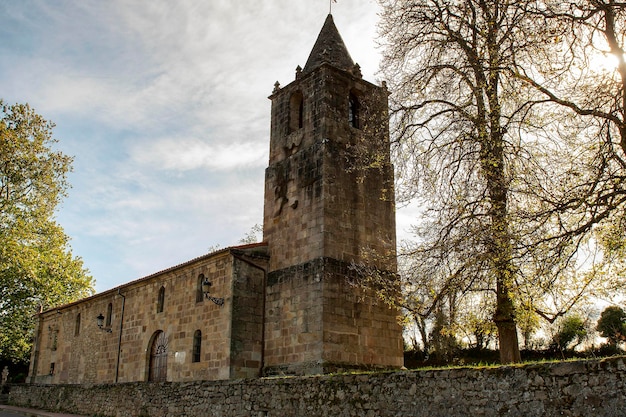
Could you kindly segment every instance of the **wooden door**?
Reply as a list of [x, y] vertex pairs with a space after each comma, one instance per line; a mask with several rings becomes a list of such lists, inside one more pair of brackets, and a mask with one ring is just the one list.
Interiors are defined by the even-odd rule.
[[167, 380], [167, 362], [168, 344], [167, 338], [162, 331], [158, 331], [152, 338], [152, 345], [150, 350], [149, 373], [148, 381], [159, 382], [163, 382]]

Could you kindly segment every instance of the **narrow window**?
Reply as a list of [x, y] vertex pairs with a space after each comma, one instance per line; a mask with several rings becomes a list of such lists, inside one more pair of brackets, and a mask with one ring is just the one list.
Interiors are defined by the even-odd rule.
[[81, 318], [81, 313], [77, 314], [75, 321], [75, 336], [79, 336], [80, 332]]
[[50, 370], [49, 374], [52, 375], [54, 375], [55, 368], [55, 364], [53, 361], [50, 365]]
[[52, 330], [51, 335], [51, 349], [52, 351], [56, 351], [57, 349], [57, 344], [58, 340], [57, 333], [58, 335], [58, 330]]
[[107, 313], [105, 325], [108, 328], [112, 327], [111, 326], [112, 320], [112, 303], [109, 303], [107, 309]]
[[200, 330], [196, 330], [194, 334], [193, 341], [192, 361], [195, 363], [200, 362], [201, 354], [201, 349], [202, 335]]
[[158, 294], [157, 309], [157, 313], [159, 313], [163, 312], [164, 307], [165, 295], [165, 288], [163, 287], [161, 287]]
[[304, 102], [302, 93], [300, 91], [296, 91], [290, 98], [289, 109], [289, 131], [290, 133], [302, 128], [304, 124]]
[[360, 128], [360, 104], [356, 95], [350, 93], [349, 98], [349, 112], [348, 119], [350, 126], [356, 128]]
[[303, 127], [304, 109], [303, 103], [303, 99], [301, 96], [300, 101], [298, 104], [298, 127], [299, 129]]
[[197, 302], [202, 302], [204, 298], [204, 295], [202, 289], [202, 282], [203, 284], [205, 278], [203, 274], [200, 274], [197, 279], [196, 301]]

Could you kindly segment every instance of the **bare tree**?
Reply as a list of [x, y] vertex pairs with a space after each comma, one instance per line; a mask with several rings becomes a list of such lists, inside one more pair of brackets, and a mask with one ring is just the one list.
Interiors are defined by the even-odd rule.
[[[515, 312], [527, 308], [551, 321], [562, 315], [584, 295], [589, 283], [578, 281], [573, 265], [583, 238], [574, 239], [561, 233], [560, 222], [567, 221], [565, 209], [560, 216], [542, 209], [555, 191], [564, 196], [569, 184], [562, 181], [576, 163], [555, 143], [560, 137], [552, 120], [544, 117], [546, 98], [528, 79], [522, 79], [520, 68], [529, 67], [556, 47], [554, 39], [564, 33], [533, 1], [441, 0], [416, 1], [406, 0], [380, 0], [383, 7], [381, 30], [385, 45], [383, 72], [389, 81], [392, 94], [392, 115], [395, 129], [396, 161], [401, 198], [419, 198], [425, 207], [425, 215], [416, 230], [417, 242], [405, 255], [414, 257], [416, 274], [439, 280], [440, 297], [432, 297], [433, 305], [446, 293], [466, 294], [493, 293], [493, 320], [497, 328], [501, 363], [520, 361]], [[563, 280], [576, 284], [570, 288], [557, 282]]]
[[560, 229], [551, 239], [556, 242], [590, 235], [599, 225], [603, 226], [600, 238], [607, 252], [616, 248], [615, 236], [623, 236], [626, 229], [626, 2], [611, 0], [575, 0], [568, 2], [547, 2], [534, 12], [550, 26], [555, 29], [549, 61], [542, 59], [533, 65], [514, 68], [513, 75], [538, 91], [560, 111], [565, 113], [559, 122], [559, 129], [575, 132], [570, 138], [570, 148], [575, 150], [578, 163], [572, 167], [569, 187], [560, 189], [545, 198], [542, 211], [537, 211], [532, 215], [548, 217], [565, 213], [569, 221], [562, 222]]

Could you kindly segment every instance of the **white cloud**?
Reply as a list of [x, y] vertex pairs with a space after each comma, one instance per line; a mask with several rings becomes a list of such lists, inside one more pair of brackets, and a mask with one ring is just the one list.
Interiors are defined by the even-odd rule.
[[149, 145], [143, 144], [131, 147], [131, 158], [138, 163], [150, 166], [154, 169], [160, 169], [182, 171], [205, 168], [210, 171], [221, 170], [231, 170], [239, 167], [264, 166], [267, 162], [267, 143], [254, 142], [235, 142], [214, 144], [196, 139], [172, 139], [157, 140]]
[[[24, 0], [0, 4], [0, 34], [5, 35], [0, 46], [0, 90], [8, 102], [28, 102], [46, 118], [57, 122], [57, 136], [63, 151], [75, 156], [75, 172], [70, 179], [74, 185], [59, 214], [59, 221], [72, 238], [73, 252], [83, 257], [103, 290], [202, 254], [210, 246], [235, 244], [253, 225], [262, 221], [263, 183], [269, 145], [270, 105], [268, 98], [276, 79], [284, 86], [294, 79], [296, 65], [304, 65], [326, 16], [328, 2], [281, 0], [214, 0], [202, 2], [195, 0], [108, 1], [90, 0]], [[335, 21], [354, 60], [360, 63], [365, 78], [372, 81], [379, 62], [373, 40], [376, 8], [375, 0], [343, 0], [332, 6]]]

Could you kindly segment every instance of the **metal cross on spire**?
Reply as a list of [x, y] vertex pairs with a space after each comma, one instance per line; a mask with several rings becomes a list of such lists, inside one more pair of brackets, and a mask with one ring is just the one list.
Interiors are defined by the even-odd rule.
[[329, 14], [332, 14], [332, 3], [336, 3], [338, 1], [336, 0], [329, 0]]

